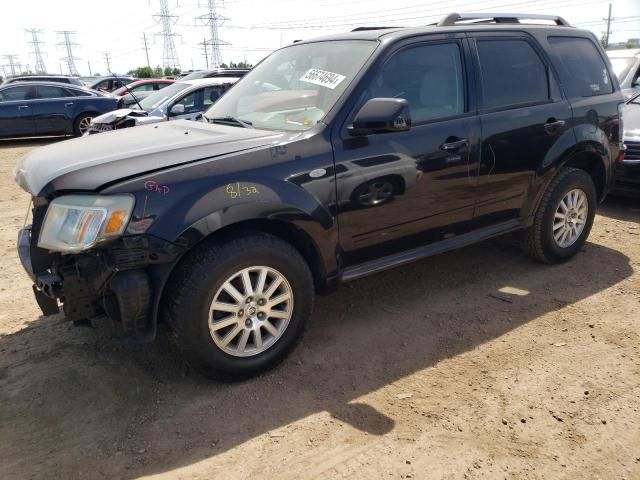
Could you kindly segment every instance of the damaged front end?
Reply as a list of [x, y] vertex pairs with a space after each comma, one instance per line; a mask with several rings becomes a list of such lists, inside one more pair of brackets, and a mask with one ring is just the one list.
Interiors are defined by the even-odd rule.
[[45, 316], [60, 312], [60, 303], [67, 319], [80, 324], [107, 316], [112, 322], [117, 336], [142, 341], [149, 341], [155, 337], [156, 327], [155, 311], [161, 286], [152, 270], [173, 264], [181, 253], [181, 249], [173, 244], [149, 235], [122, 236], [78, 253], [63, 253], [50, 251], [38, 245], [50, 202], [40, 198], [34, 198], [33, 223], [24, 227], [19, 233], [18, 242], [19, 255], [23, 266], [34, 282], [33, 289], [36, 300]]
[[125, 128], [133, 127], [139, 125], [155, 123], [163, 121], [163, 117], [156, 115], [150, 115], [147, 111], [127, 108], [123, 108], [106, 113], [93, 118], [90, 126], [84, 136]]

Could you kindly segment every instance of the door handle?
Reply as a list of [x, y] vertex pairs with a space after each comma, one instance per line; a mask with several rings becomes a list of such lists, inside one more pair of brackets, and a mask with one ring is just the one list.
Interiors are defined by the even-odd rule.
[[65, 107], [70, 107], [74, 105], [74, 102], [67, 102], [66, 104], [65, 102]]
[[30, 107], [27, 105], [22, 105], [17, 107], [19, 111], [20, 110], [28, 109]]
[[546, 121], [548, 122], [544, 124], [544, 129], [548, 132], [554, 132], [559, 129], [565, 126], [566, 124], [567, 123], [563, 120], [556, 120], [555, 118], [551, 118]]
[[468, 139], [457, 139], [453, 140], [452, 138], [452, 141], [443, 143], [440, 147], [442, 150], [449, 151], [456, 151], [469, 145], [469, 143]]

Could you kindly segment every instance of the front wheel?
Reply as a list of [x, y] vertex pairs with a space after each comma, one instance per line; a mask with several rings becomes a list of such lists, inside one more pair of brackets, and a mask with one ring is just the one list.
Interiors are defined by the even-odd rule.
[[177, 269], [165, 291], [172, 296], [166, 300], [165, 318], [173, 328], [179, 346], [194, 365], [206, 375], [216, 379], [229, 380], [246, 378], [271, 368], [284, 359], [299, 341], [307, 326], [312, 308], [314, 290], [312, 276], [305, 261], [291, 245], [271, 235], [253, 234], [232, 242], [204, 244], [186, 258]]
[[597, 200], [596, 190], [592, 178], [584, 170], [573, 168], [563, 168], [548, 187], [536, 212], [533, 225], [524, 232], [522, 240], [523, 248], [527, 254], [539, 261], [546, 263], [558, 263], [573, 257], [582, 247], [586, 241], [593, 224]]

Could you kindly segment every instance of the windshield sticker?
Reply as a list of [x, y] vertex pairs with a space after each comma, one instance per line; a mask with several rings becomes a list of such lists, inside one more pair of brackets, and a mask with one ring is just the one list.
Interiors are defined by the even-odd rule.
[[302, 81], [315, 84], [328, 88], [333, 89], [341, 83], [346, 77], [342, 75], [335, 73], [318, 69], [310, 69], [298, 80]]

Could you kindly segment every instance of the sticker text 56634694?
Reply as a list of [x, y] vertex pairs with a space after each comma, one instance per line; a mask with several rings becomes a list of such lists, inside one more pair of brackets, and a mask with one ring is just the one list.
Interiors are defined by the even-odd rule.
[[315, 84], [331, 89], [333, 89], [339, 85], [346, 77], [340, 74], [322, 70], [320, 69], [308, 69], [305, 73], [299, 80], [302, 81]]

